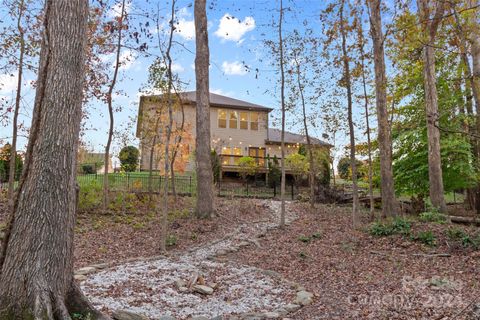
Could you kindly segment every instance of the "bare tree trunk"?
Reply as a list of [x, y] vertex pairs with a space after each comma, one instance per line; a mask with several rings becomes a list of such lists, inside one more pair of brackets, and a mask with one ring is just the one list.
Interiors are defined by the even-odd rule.
[[13, 127], [11, 148], [10, 157], [9, 169], [8, 192], [9, 208], [11, 212], [13, 210], [14, 192], [14, 184], [16, 173], [16, 162], [17, 154], [16, 150], [17, 140], [18, 120], [18, 116], [20, 107], [22, 86], [23, 76], [23, 67], [25, 48], [25, 38], [24, 31], [22, 25], [22, 19], [25, 8], [24, 0], [20, 0], [18, 7], [17, 28], [20, 45], [18, 69], [18, 75], [17, 88], [13, 120], [12, 127]]
[[173, 84], [172, 65], [172, 59], [170, 53], [172, 45], [174, 29], [175, 7], [176, 1], [172, 0], [171, 8], [170, 27], [170, 33], [166, 52], [167, 64], [167, 94], [166, 92], [168, 111], [168, 124], [166, 128], [164, 171], [163, 207], [162, 216], [162, 233], [160, 241], [160, 252], [166, 252], [166, 244], [168, 228], [168, 200], [169, 180], [169, 170], [174, 168], [170, 168], [170, 162], [169, 158], [170, 148], [170, 141], [173, 123], [173, 108], [172, 106], [173, 102], [171, 94]]
[[395, 196], [393, 175], [392, 162], [392, 147], [390, 125], [388, 120], [387, 101], [387, 82], [385, 65], [384, 42], [384, 35], [382, 30], [381, 9], [380, 10], [381, 0], [367, 0], [370, 12], [370, 17], [371, 35], [373, 43], [374, 58], [375, 80], [376, 102], [378, 130], [378, 140], [380, 156], [381, 192], [382, 204], [382, 217], [393, 216], [397, 215], [398, 206]]
[[367, 137], [368, 159], [368, 174], [369, 192], [369, 196], [370, 212], [371, 218], [374, 218], [374, 208], [373, 185], [373, 171], [372, 154], [371, 141], [369, 119], [369, 100], [367, 92], [367, 88], [365, 72], [366, 72], [365, 63], [364, 42], [363, 29], [361, 23], [358, 28], [359, 36], [359, 41], [361, 61], [362, 75], [362, 81], [364, 97], [364, 102], [366, 130]]
[[430, 17], [431, 5], [429, 1], [425, 0], [417, 0], [417, 4], [420, 20], [424, 26], [427, 40], [423, 47], [424, 79], [425, 100], [428, 146], [429, 179], [430, 187], [429, 193], [432, 205], [444, 214], [447, 210], [445, 202], [441, 162], [440, 143], [440, 132], [438, 126], [438, 98], [436, 86], [435, 63], [435, 54], [434, 43], [438, 27], [443, 15], [445, 5], [445, 1], [434, 1], [436, 4], [436, 10], [433, 19]]
[[283, 2], [284, 1], [280, 0], [279, 24], [278, 26], [279, 48], [280, 57], [279, 65], [280, 63], [281, 81], [281, 205], [280, 224], [280, 228], [284, 228], [285, 224], [285, 188], [286, 184], [285, 161], [285, 86], [284, 63], [284, 58], [283, 37], [282, 33], [283, 17]]
[[121, 12], [118, 24], [118, 37], [116, 47], [116, 57], [113, 77], [108, 90], [107, 97], [107, 102], [109, 114], [109, 128], [107, 142], [105, 150], [104, 162], [103, 201], [103, 209], [106, 210], [108, 206], [109, 202], [109, 192], [108, 177], [109, 167], [110, 149], [112, 140], [114, 125], [114, 121], [112, 99], [113, 91], [115, 87], [117, 79], [119, 67], [120, 67], [120, 59], [122, 36], [123, 26], [123, 22], [125, 15], [125, 0], [122, 0]]
[[[467, 115], [476, 118], [476, 126], [469, 126], [467, 121], [464, 122], [464, 131], [474, 134], [478, 134], [478, 128], [480, 121], [480, 116], [478, 108], [480, 102], [479, 93], [480, 88], [475, 86], [475, 81], [470, 63], [468, 58], [467, 47], [467, 39], [454, 3], [452, 3], [451, 6], [455, 17], [457, 34], [460, 40], [460, 55], [464, 65], [466, 102], [466, 109]], [[477, 209], [477, 214], [480, 207], [480, 186], [476, 186], [466, 190], [467, 196], [466, 201], [470, 209]], [[478, 139], [473, 138], [469, 141], [471, 142], [473, 154], [476, 161], [476, 167], [478, 171], [480, 155]], [[478, 33], [477, 35], [473, 32], [470, 42], [472, 46], [472, 59], [474, 62], [475, 48], [475, 42], [478, 42]], [[472, 98], [474, 98], [477, 109], [477, 114], [474, 116], [473, 109]], [[480, 45], [477, 43], [477, 59], [480, 59]], [[468, 19], [465, 24], [471, 25], [472, 21]], [[478, 27], [478, 22], [473, 25]]]
[[70, 313], [81, 311], [83, 315], [89, 312], [94, 319], [106, 319], [90, 305], [73, 281], [73, 242], [75, 222], [77, 193], [76, 186], [76, 169], [78, 141], [82, 111], [82, 92], [84, 80], [88, 8], [88, 0], [73, 0], [69, 1], [47, 0], [45, 4], [43, 25], [44, 27], [33, 116], [24, 169], [3, 245], [0, 260], [0, 319], [26, 319], [71, 320]]
[[208, 35], [206, 9], [206, 0], [195, 0], [194, 10], [194, 14], [196, 37], [196, 54], [195, 63], [196, 85], [196, 154], [197, 180], [197, 185], [202, 187], [197, 189], [196, 215], [200, 218], [210, 218], [214, 212], [213, 174], [211, 165], [210, 128], [210, 113], [209, 90], [209, 56]]
[[[479, 26], [480, 13], [477, 7], [475, 18], [473, 19], [474, 25], [472, 37], [471, 42], [472, 58], [473, 66], [471, 81], [471, 85], [476, 107], [476, 132], [479, 133], [480, 131], [480, 36], [479, 32], [480, 24]], [[476, 195], [475, 207], [476, 207], [477, 214], [480, 214], [480, 186], [477, 186]], [[477, 166], [480, 166], [480, 146], [477, 147]], [[480, 5], [480, 1], [476, 0], [474, 5], [478, 6]]]
[[348, 52], [347, 53], [346, 35], [344, 15], [344, 6], [345, 0], [342, 0], [340, 10], [340, 31], [342, 38], [342, 56], [344, 70], [343, 79], [347, 92], [347, 98], [348, 112], [347, 110], [349, 128], [350, 144], [350, 155], [352, 175], [352, 194], [353, 198], [352, 213], [352, 217], [353, 227], [356, 228], [359, 223], [358, 209], [359, 205], [357, 179], [357, 172], [355, 152], [355, 138], [353, 118], [352, 112], [353, 108], [350, 70]]
[[300, 65], [295, 52], [294, 60], [296, 69], [297, 80], [297, 84], [300, 95], [302, 106], [303, 121], [309, 155], [309, 162], [310, 166], [309, 171], [310, 196], [310, 202], [311, 208], [315, 208], [315, 164], [313, 152], [313, 148], [308, 130], [306, 110], [306, 106], [304, 96], [304, 89], [301, 83], [301, 72]]
[[175, 200], [177, 196], [176, 190], [175, 175], [175, 173], [174, 166], [179, 149], [182, 142], [182, 136], [184, 132], [185, 120], [185, 115], [184, 106], [179, 94], [175, 91], [176, 97], [179, 101], [181, 108], [181, 116], [182, 118], [180, 128], [176, 128], [179, 129], [181, 133], [176, 137], [178, 137], [178, 141], [176, 143], [174, 150], [172, 154], [171, 165], [172, 190]]

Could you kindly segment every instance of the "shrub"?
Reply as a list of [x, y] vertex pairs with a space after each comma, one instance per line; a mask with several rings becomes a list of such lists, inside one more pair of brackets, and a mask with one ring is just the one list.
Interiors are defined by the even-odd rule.
[[281, 176], [281, 170], [279, 164], [278, 158], [275, 156], [270, 160], [269, 158], [268, 165], [269, 169], [268, 176], [268, 183], [269, 187], [273, 187], [278, 185], [280, 184]]
[[139, 157], [139, 151], [136, 147], [132, 146], [127, 146], [122, 148], [119, 154], [119, 158], [121, 165], [122, 170], [126, 172], [132, 172], [136, 170], [137, 168]]
[[445, 215], [442, 214], [435, 210], [431, 211], [420, 213], [419, 218], [420, 221], [427, 222], [444, 223], [446, 222], [446, 218]]
[[405, 236], [410, 234], [411, 228], [411, 224], [405, 219], [401, 218], [397, 218], [392, 221], [386, 223], [378, 222], [378, 221], [372, 224], [369, 230], [370, 235], [381, 237], [382, 236], [388, 236], [396, 234], [400, 234]]
[[95, 165], [93, 164], [84, 164], [80, 167], [82, 168], [82, 173], [85, 174], [94, 174], [95, 172]]
[[480, 234], [477, 234], [472, 236], [467, 233], [462, 229], [457, 227], [453, 227], [446, 230], [447, 237], [450, 241], [461, 243], [462, 246], [466, 248], [467, 247], [471, 247], [477, 250], [480, 246]]
[[422, 231], [421, 233], [420, 231], [414, 239], [426, 245], [431, 246], [436, 246], [436, 238], [432, 231]]
[[302, 235], [298, 237], [299, 241], [306, 243], [309, 243], [311, 241], [311, 237], [305, 236], [306, 235]]
[[88, 183], [80, 187], [79, 197], [79, 201], [78, 206], [80, 211], [85, 211], [93, 209], [102, 204], [102, 186], [97, 180], [93, 180]]
[[169, 235], [166, 240], [166, 245], [169, 246], [175, 246], [177, 243], [177, 237], [174, 235]]

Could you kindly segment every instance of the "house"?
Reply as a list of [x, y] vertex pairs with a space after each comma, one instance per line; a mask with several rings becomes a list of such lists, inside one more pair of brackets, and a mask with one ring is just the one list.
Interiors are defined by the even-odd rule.
[[[210, 112], [211, 146], [221, 156], [222, 173], [239, 172], [239, 159], [244, 156], [254, 157], [258, 165], [258, 172], [267, 172], [268, 168], [267, 158], [276, 156], [279, 160], [281, 156], [281, 130], [269, 127], [268, 116], [273, 109], [268, 107], [216, 94], [210, 92]], [[153, 132], [162, 126], [158, 122], [152, 127], [152, 123], [161, 116], [162, 96], [155, 96], [141, 96], [140, 101], [136, 135], [140, 140], [140, 152], [141, 156], [140, 165], [140, 170], [149, 170], [152, 141]], [[196, 122], [196, 91], [179, 93], [180, 103], [183, 107], [183, 118], [188, 125], [188, 130], [193, 138], [188, 146], [184, 146], [183, 151], [191, 154], [195, 146]], [[286, 155], [298, 152], [299, 147], [307, 143], [306, 136], [293, 133], [285, 132]], [[310, 142], [319, 147], [330, 148], [329, 144], [312, 137]], [[182, 113], [177, 107], [174, 113], [174, 121], [179, 124]], [[153, 156], [153, 162], [152, 169], [157, 170], [160, 162], [157, 156]], [[189, 165], [193, 169], [194, 162], [191, 156]]]

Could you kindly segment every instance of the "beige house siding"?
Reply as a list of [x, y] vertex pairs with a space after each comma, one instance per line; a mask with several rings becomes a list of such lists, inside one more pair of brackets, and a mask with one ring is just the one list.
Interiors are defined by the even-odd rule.
[[[263, 111], [251, 111], [239, 109], [234, 109], [229, 106], [223, 107], [210, 107], [211, 147], [216, 150], [218, 154], [228, 153], [228, 150], [240, 150], [240, 155], [244, 156], [248, 155], [248, 147], [266, 148], [265, 143], [268, 133], [268, 113]], [[229, 112], [237, 112], [238, 116], [241, 112], [247, 112], [250, 118], [250, 113], [254, 112], [258, 114], [258, 130], [251, 130], [249, 120], [248, 125], [248, 129], [240, 129], [240, 118], [238, 121], [237, 128], [230, 128], [228, 118]], [[187, 167], [192, 171], [195, 167], [193, 152], [195, 148], [196, 132], [196, 113], [195, 106], [191, 104], [185, 104], [184, 109], [185, 123], [188, 123], [193, 137], [191, 145], [189, 146], [192, 156], [191, 160]], [[141, 135], [143, 133], [154, 132], [154, 123], [155, 111], [158, 106], [156, 103], [146, 100], [143, 107]], [[141, 170], [148, 170], [149, 167], [152, 138], [148, 136], [140, 136], [141, 166]], [[219, 127], [218, 116], [220, 110], [225, 110], [227, 113], [227, 127], [223, 128]], [[158, 170], [158, 164], [162, 162], [157, 156], [157, 152], [154, 153], [152, 170]], [[182, 113], [178, 111], [174, 113], [174, 118], [177, 123], [181, 122]]]

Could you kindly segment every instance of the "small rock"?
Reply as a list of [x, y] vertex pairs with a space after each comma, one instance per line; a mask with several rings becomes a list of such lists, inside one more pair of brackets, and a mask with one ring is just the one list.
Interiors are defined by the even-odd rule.
[[116, 320], [150, 320], [145, 316], [128, 311], [122, 310], [117, 310], [112, 314], [112, 318]]
[[213, 289], [215, 289], [219, 286], [217, 285], [219, 284], [215, 283], [211, 282], [213, 283], [209, 283], [206, 285], [212, 288]]
[[74, 274], [74, 279], [78, 281], [83, 281], [87, 280], [87, 277], [85, 275], [81, 275], [77, 274], [75, 276]]
[[185, 293], [189, 291], [190, 290], [186, 287], [182, 287], [178, 288], [178, 291], [182, 293]]
[[298, 294], [297, 295], [294, 301], [295, 304], [298, 304], [303, 306], [311, 304], [313, 301], [313, 294], [307, 291], [300, 291], [296, 293]]
[[92, 265], [92, 267], [93, 267], [100, 270], [107, 268], [110, 265], [106, 263], [102, 263], [100, 264]]
[[209, 318], [202, 316], [195, 316], [197, 317], [192, 317], [191, 320], [209, 320]]
[[176, 320], [176, 318], [172, 316], [166, 315], [162, 316], [160, 316], [159, 320]]
[[212, 295], [214, 290], [210, 287], [203, 285], [194, 285], [193, 288], [193, 290], [199, 293], [205, 294], [206, 295]]
[[301, 306], [297, 304], [288, 304], [283, 307], [287, 312], [294, 312], [301, 308]]
[[221, 255], [226, 255], [227, 253], [227, 251], [222, 249], [220, 250], [219, 250], [215, 253], [218, 255], [223, 256]]
[[175, 279], [175, 285], [177, 289], [179, 289], [183, 287], [186, 287], [187, 284], [186, 281], [185, 281], [181, 279], [177, 279], [176, 281]]
[[251, 245], [250, 244], [250, 242], [246, 241], [241, 241], [238, 245], [239, 247], [243, 247]]
[[76, 270], [75, 273], [77, 275], [86, 275], [92, 273], [96, 271], [96, 268], [94, 267], [86, 267]]
[[0, 232], [0, 240], [3, 240], [5, 236], [5, 233], [4, 232]]
[[277, 312], [267, 312], [263, 314], [266, 319], [276, 319], [280, 317], [280, 314]]

